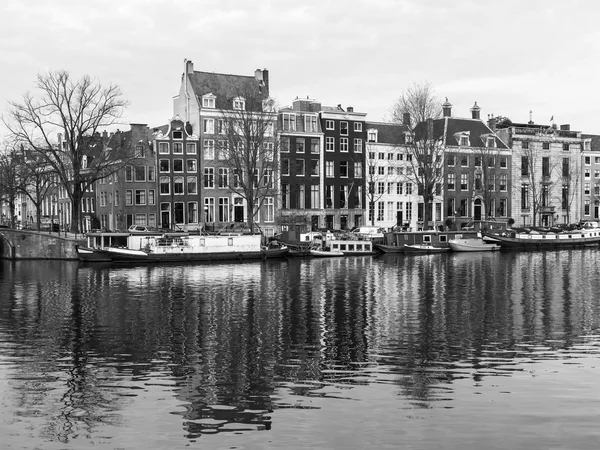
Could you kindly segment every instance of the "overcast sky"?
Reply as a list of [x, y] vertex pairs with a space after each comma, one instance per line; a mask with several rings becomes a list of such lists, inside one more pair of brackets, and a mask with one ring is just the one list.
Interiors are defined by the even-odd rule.
[[294, 98], [310, 96], [326, 105], [354, 106], [355, 111], [366, 112], [368, 121], [385, 120], [397, 96], [413, 83], [429, 82], [442, 102], [447, 96], [457, 117], [468, 117], [475, 100], [481, 108], [482, 119], [489, 114], [508, 116], [514, 122], [528, 122], [531, 109], [534, 122], [548, 124], [552, 115], [557, 125], [569, 123], [572, 129], [600, 135], [598, 94], [600, 35], [600, 3], [596, 1], [532, 0], [523, 1], [411, 0], [276, 1], [218, 0], [106, 0], [95, 2], [76, 0], [17, 0], [0, 2], [0, 97], [6, 110], [6, 100], [18, 100], [23, 93], [32, 89], [37, 74], [52, 69], [66, 69], [78, 78], [86, 73], [105, 83], [118, 84], [131, 104], [126, 112], [125, 123], [165, 124], [172, 116], [172, 99], [178, 92], [185, 59], [192, 60], [196, 70], [252, 75], [257, 68], [269, 69], [271, 95], [282, 105], [290, 105]]

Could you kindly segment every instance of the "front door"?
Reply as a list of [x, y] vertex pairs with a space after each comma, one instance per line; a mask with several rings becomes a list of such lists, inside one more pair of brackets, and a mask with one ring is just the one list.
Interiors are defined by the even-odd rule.
[[243, 199], [238, 197], [239, 198], [234, 198], [234, 221], [237, 222], [244, 222], [244, 212]]
[[481, 199], [476, 199], [474, 203], [474, 220], [478, 220], [477, 221], [481, 220], [482, 208]]

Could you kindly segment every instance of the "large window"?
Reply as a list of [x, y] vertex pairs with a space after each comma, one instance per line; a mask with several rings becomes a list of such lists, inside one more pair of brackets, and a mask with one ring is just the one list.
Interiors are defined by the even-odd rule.
[[296, 129], [296, 114], [284, 113], [283, 116], [283, 130], [286, 131], [295, 131]]
[[187, 207], [188, 205], [187, 217], [188, 215], [188, 223], [198, 223], [198, 206], [197, 202], [188, 202]]
[[348, 177], [348, 161], [340, 161], [340, 177], [344, 177], [344, 178]]
[[146, 191], [144, 190], [135, 190], [135, 204], [138, 205], [146, 205]]
[[319, 176], [319, 160], [317, 159], [312, 159], [311, 162], [311, 176]]
[[332, 161], [326, 161], [325, 163], [326, 165], [325, 169], [326, 174], [325, 172], [326, 177], [334, 177], [334, 162]]
[[357, 153], [362, 153], [362, 139], [359, 139], [355, 138], [354, 141], [354, 152]]
[[207, 118], [203, 119], [203, 133], [208, 134], [214, 134], [215, 130], [214, 125], [215, 124], [214, 119], [210, 118]]
[[229, 183], [228, 178], [228, 168], [219, 168], [218, 181], [218, 187], [220, 188], [224, 188], [228, 187]]
[[184, 193], [184, 178], [182, 177], [175, 177], [173, 180], [173, 191], [175, 195], [180, 195]]
[[469, 176], [468, 173], [462, 173], [461, 176], [461, 191], [467, 191], [468, 189], [468, 180]]
[[197, 160], [193, 159], [187, 159], [186, 162], [187, 168], [187, 172], [189, 173], [193, 173], [197, 172]]
[[362, 163], [360, 162], [354, 162], [354, 177], [357, 178], [362, 178], [363, 175], [362, 170]]
[[311, 202], [310, 206], [312, 209], [316, 209], [320, 208], [320, 194], [319, 185], [311, 185]]
[[146, 167], [144, 166], [136, 166], [135, 169], [134, 173], [136, 182], [142, 182], [146, 181]]
[[197, 182], [197, 177], [187, 177], [187, 193], [190, 194], [196, 194], [198, 193]]
[[340, 152], [347, 152], [349, 151], [348, 144], [348, 138], [340, 138]]
[[274, 198], [270, 197], [266, 197], [265, 200], [264, 208], [265, 212], [265, 219], [264, 217], [265, 222], [274, 222], [275, 218], [275, 207]]
[[341, 121], [340, 124], [340, 134], [343, 135], [348, 135], [348, 122], [344, 121]]
[[204, 188], [214, 188], [214, 168], [209, 167], [205, 167], [207, 168], [204, 168]]
[[306, 115], [304, 116], [305, 120], [305, 131], [308, 132], [314, 132], [318, 131], [317, 124], [317, 119], [316, 115]]
[[166, 195], [170, 194], [170, 178], [168, 177], [160, 177], [160, 194], [162, 195]]
[[326, 137], [326, 145], [325, 150], [328, 152], [333, 152], [335, 149], [335, 139], [332, 137]]
[[162, 159], [160, 160], [159, 161], [159, 172], [164, 173], [170, 172], [170, 160], [166, 159]]
[[205, 160], [213, 160], [214, 158], [214, 151], [215, 149], [214, 144], [214, 140], [212, 139], [205, 139], [203, 145], [203, 156]]
[[196, 154], [197, 152], [196, 144], [194, 143], [187, 143], [186, 146], [186, 153], [192, 155], [192, 154]]
[[218, 208], [218, 221], [221, 222], [228, 222], [230, 221], [229, 214], [229, 198], [227, 197], [220, 197], [218, 201], [219, 201]]

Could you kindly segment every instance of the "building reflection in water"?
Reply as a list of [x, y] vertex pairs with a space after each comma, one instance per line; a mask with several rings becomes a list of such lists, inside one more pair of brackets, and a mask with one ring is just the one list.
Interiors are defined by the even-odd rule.
[[597, 254], [585, 251], [534, 253], [505, 253], [367, 257], [335, 259], [293, 259], [275, 262], [207, 265], [109, 268], [63, 264], [4, 265], [0, 294], [0, 354], [5, 361], [0, 370], [19, 387], [10, 392], [11, 404], [25, 415], [45, 417], [43, 436], [66, 443], [75, 436], [122, 423], [124, 412], [142, 391], [149, 397], [155, 388], [177, 400], [178, 408], [170, 413], [179, 414], [188, 439], [205, 433], [269, 429], [275, 409], [315, 407], [306, 398], [351, 398], [354, 385], [389, 385], [413, 407], [428, 408], [451, 397], [454, 381], [467, 378], [477, 382], [488, 376], [511, 376], [516, 366], [544, 358], [559, 358], [561, 351], [581, 344], [589, 354], [599, 349], [588, 345], [599, 327], [600, 308], [597, 295], [600, 277]]

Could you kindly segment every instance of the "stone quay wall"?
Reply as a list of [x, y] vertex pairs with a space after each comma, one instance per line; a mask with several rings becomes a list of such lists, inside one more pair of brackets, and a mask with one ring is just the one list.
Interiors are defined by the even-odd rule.
[[79, 260], [75, 246], [84, 244], [83, 239], [76, 239], [68, 237], [60, 236], [55, 233], [43, 233], [32, 231], [0, 228], [0, 259], [21, 260], [43, 259], [44, 260]]

